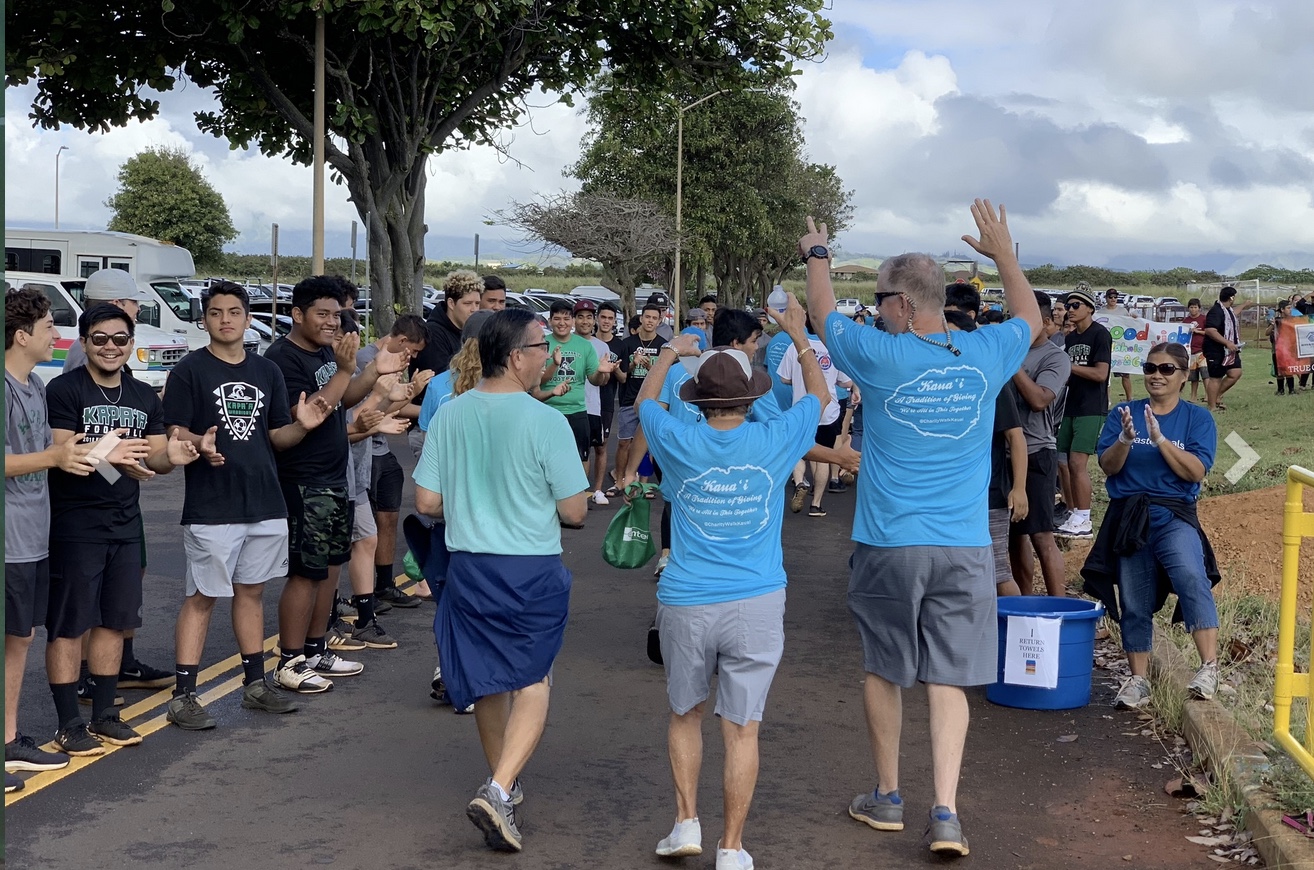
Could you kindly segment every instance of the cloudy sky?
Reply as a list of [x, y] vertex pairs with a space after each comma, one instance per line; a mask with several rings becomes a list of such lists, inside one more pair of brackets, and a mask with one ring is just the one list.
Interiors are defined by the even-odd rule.
[[[1075, 0], [836, 0], [830, 13], [836, 37], [824, 62], [807, 65], [797, 90], [811, 159], [834, 164], [854, 194], [855, 222], [838, 243], [851, 255], [964, 249], [957, 238], [972, 227], [966, 204], [979, 194], [1007, 203], [1024, 261], [1160, 268], [1183, 264], [1222, 269], [1251, 262], [1314, 266], [1314, 12], [1307, 1], [1233, 2], [1226, 0]], [[26, 116], [31, 90], [10, 88], [6, 95], [6, 221], [9, 225], [52, 226], [55, 150], [68, 145], [61, 159], [61, 222], [64, 228], [104, 228], [117, 165], [150, 144], [188, 147], [227, 201], [241, 236], [229, 249], [247, 252], [268, 250], [270, 222], [280, 223], [283, 253], [309, 253], [311, 170], [239, 150], [197, 132], [191, 113], [211, 102], [206, 92], [190, 87], [164, 96], [162, 117], [103, 135], [33, 130]], [[561, 169], [575, 160], [585, 125], [579, 113], [544, 97], [527, 125], [508, 134], [519, 167], [487, 148], [446, 154], [431, 160], [428, 211], [431, 256], [457, 256], [482, 232], [484, 252], [511, 252], [481, 220], [510, 201], [573, 185]], [[352, 209], [342, 188], [328, 187], [328, 253], [345, 256]]]

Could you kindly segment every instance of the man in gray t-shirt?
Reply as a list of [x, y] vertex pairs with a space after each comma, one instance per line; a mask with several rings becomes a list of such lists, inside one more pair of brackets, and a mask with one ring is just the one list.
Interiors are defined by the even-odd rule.
[[1056, 430], [1061, 421], [1064, 397], [1071, 370], [1071, 360], [1066, 352], [1049, 341], [1048, 336], [1053, 327], [1053, 318], [1046, 294], [1037, 291], [1036, 296], [1044, 328], [1036, 336], [1019, 370], [1011, 379], [1021, 400], [1022, 426], [1028, 453], [1026, 490], [1029, 506], [1029, 513], [1022, 521], [1009, 524], [1009, 554], [1013, 575], [1023, 595], [1031, 594], [1034, 572], [1032, 551], [1039, 557], [1048, 595], [1063, 596], [1065, 588], [1064, 562], [1054, 538], [1054, 497], [1057, 475]]
[[50, 503], [46, 472], [56, 466], [72, 474], [87, 475], [95, 468], [88, 455], [94, 445], [72, 439], [55, 447], [49, 425], [44, 383], [33, 372], [38, 363], [51, 362], [58, 333], [51, 316], [49, 300], [39, 290], [23, 289], [5, 294], [5, 397], [6, 419], [5, 458], [5, 683], [10, 688], [5, 719], [6, 793], [23, 789], [23, 781], [12, 772], [62, 769], [69, 763], [67, 754], [42, 751], [32, 739], [17, 732], [16, 711], [27, 657], [34, 635], [34, 625], [45, 623], [49, 589], [49, 551]]

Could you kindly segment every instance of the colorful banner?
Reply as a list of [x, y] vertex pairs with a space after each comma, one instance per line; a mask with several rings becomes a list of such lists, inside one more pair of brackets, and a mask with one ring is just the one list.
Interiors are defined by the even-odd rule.
[[1309, 316], [1287, 316], [1279, 323], [1275, 340], [1276, 374], [1283, 377], [1300, 375], [1314, 371], [1314, 319]]
[[1139, 374], [1151, 347], [1162, 342], [1178, 343], [1186, 346], [1189, 352], [1191, 329], [1190, 324], [1159, 322], [1119, 315], [1111, 315], [1098, 311], [1092, 316], [1095, 321], [1105, 326], [1110, 332], [1112, 339], [1112, 356], [1111, 373]]

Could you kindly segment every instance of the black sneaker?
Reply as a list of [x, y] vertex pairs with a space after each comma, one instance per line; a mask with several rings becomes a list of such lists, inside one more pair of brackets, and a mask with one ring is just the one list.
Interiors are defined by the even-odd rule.
[[128, 689], [155, 689], [172, 687], [175, 682], [175, 672], [167, 671], [136, 661], [123, 663], [119, 674], [118, 687]]
[[33, 739], [18, 732], [14, 741], [5, 744], [5, 772], [18, 771], [44, 771], [60, 769], [67, 766], [69, 762], [68, 756], [62, 753], [47, 752], [38, 747]]
[[207, 713], [194, 692], [190, 692], [180, 695], [174, 695], [167, 704], [166, 720], [184, 730], [191, 731], [209, 730], [216, 727], [216, 721]]
[[93, 721], [87, 726], [87, 730], [93, 735], [105, 743], [117, 746], [128, 746], [141, 744], [143, 738], [140, 734], [123, 722], [116, 710], [109, 710]]
[[647, 635], [647, 655], [650, 661], [658, 665], [663, 665], [664, 663], [660, 645], [660, 635], [655, 620], [649, 627]]
[[6, 794], [23, 790], [25, 786], [23, 780], [13, 774], [6, 772], [5, 777], [5, 792]]
[[105, 749], [101, 741], [91, 734], [85, 721], [79, 718], [66, 723], [58, 730], [54, 738], [54, 743], [59, 750], [71, 756], [78, 757], [96, 756], [104, 754]]
[[278, 690], [267, 677], [244, 686], [241, 706], [245, 708], [278, 714], [290, 713], [298, 709], [298, 705], [286, 695]]
[[[93, 702], [88, 678], [84, 676], [80, 678], [77, 684], [77, 692], [79, 703], [86, 706], [91, 706]], [[124, 706], [125, 702], [124, 697], [116, 693], [113, 702], [113, 706], [118, 707]]]
[[419, 607], [421, 602], [419, 598], [403, 592], [394, 585], [386, 589], [375, 592], [376, 602], [384, 602], [398, 608], [407, 609]]

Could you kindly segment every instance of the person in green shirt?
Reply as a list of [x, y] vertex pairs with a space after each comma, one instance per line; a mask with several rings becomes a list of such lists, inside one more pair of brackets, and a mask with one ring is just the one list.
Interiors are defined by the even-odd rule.
[[582, 463], [587, 467], [589, 452], [590, 431], [586, 406], [585, 383], [601, 386], [608, 382], [616, 365], [608, 360], [600, 360], [596, 351], [588, 339], [575, 333], [574, 309], [570, 302], [558, 300], [551, 305], [549, 324], [552, 330], [548, 337], [550, 358], [534, 396], [563, 414], [570, 426]]

